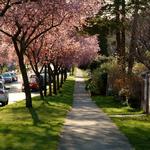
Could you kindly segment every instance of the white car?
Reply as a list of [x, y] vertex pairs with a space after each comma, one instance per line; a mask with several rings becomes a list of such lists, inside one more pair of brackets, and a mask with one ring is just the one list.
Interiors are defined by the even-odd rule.
[[5, 87], [3, 82], [1, 80], [0, 83], [0, 102], [2, 106], [4, 106], [8, 104], [8, 91]]

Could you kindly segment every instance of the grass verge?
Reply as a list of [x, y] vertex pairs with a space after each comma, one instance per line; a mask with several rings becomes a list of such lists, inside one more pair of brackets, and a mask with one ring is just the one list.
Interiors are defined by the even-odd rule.
[[[137, 116], [123, 117], [125, 116], [119, 117], [115, 117], [113, 116], [112, 119], [114, 122], [119, 128], [128, 138], [130, 142], [136, 150], [150, 150], [150, 116]], [[142, 112], [143, 111], [136, 110], [127, 106], [122, 105], [119, 101], [116, 101], [113, 97], [109, 97], [95, 96], [96, 97], [92, 97], [92, 98], [100, 108], [102, 108], [103, 111], [109, 115], [109, 116], [119, 114], [123, 115], [125, 114], [132, 115], [141, 114]]]
[[60, 94], [56, 95], [58, 96], [47, 97], [46, 100], [47, 103], [43, 103], [43, 101], [38, 97], [33, 98], [33, 107], [35, 108], [29, 109], [25, 108], [25, 102], [23, 101], [17, 102], [17, 103], [0, 108], [0, 150], [56, 150], [58, 145], [60, 133], [67, 113], [71, 108], [73, 99], [74, 79], [73, 77], [69, 77], [67, 81], [64, 84]]
[[122, 115], [141, 114], [144, 112], [140, 110], [137, 110], [128, 106], [124, 105], [113, 97], [114, 96], [106, 96], [108, 97], [102, 96], [93, 96], [92, 98], [100, 108], [102, 108], [103, 111], [109, 115]]

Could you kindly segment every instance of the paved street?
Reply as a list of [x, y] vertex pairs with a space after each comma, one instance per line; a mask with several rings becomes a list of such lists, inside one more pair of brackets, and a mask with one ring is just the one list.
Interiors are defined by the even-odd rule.
[[[9, 88], [9, 92], [8, 90], [9, 94], [9, 100], [8, 104], [11, 104], [21, 100], [25, 99], [25, 94], [26, 93], [22, 92], [22, 82], [21, 75], [18, 76], [18, 81], [14, 82], [8, 84], [8, 83], [4, 85], [8, 88]], [[37, 96], [40, 94], [36, 92], [34, 94], [32, 91], [32, 97]]]
[[[9, 84], [6, 84], [6, 87], [10, 88], [9, 91], [9, 103], [7, 104], [11, 104], [18, 101], [25, 99], [25, 95], [23, 91], [22, 93], [21, 86], [22, 88], [22, 84], [20, 80], [18, 82], [14, 82]], [[39, 95], [39, 93], [32, 93], [32, 97]]]

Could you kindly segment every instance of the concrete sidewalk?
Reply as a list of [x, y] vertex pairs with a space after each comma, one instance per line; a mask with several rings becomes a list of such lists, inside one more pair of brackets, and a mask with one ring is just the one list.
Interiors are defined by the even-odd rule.
[[90, 97], [87, 91], [85, 91], [85, 84], [80, 70], [77, 70], [76, 79], [75, 89], [74, 94], [74, 100], [73, 107], [66, 120], [61, 137], [59, 146], [58, 150], [133, 150], [133, 149], [128, 142], [127, 138], [123, 135], [107, 116], [96, 106], [94, 102], [92, 102]]

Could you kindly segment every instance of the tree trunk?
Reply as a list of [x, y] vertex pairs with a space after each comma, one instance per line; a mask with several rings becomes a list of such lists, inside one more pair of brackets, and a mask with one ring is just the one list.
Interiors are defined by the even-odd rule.
[[26, 100], [26, 107], [28, 108], [32, 108], [32, 104], [31, 93], [30, 89], [29, 84], [27, 73], [26, 67], [23, 60], [24, 60], [23, 57], [22, 55], [22, 57], [20, 56], [18, 57], [19, 61], [19, 65], [22, 76], [23, 81], [24, 85], [24, 88]]
[[[121, 46], [121, 42], [120, 27], [120, 8], [119, 10], [120, 6], [120, 0], [115, 0], [115, 6], [116, 20], [116, 50], [119, 57], [120, 57], [120, 52], [121, 50], [120, 51]], [[119, 59], [118, 61], [120, 61]]]
[[109, 56], [108, 51], [108, 37], [107, 39], [108, 33], [108, 27], [104, 26], [102, 26], [99, 30], [98, 40], [100, 47], [100, 51], [97, 53], [99, 54], [107, 56]]
[[122, 20], [121, 34], [121, 50], [120, 48], [121, 52], [121, 55], [120, 53], [121, 57], [121, 67], [123, 68], [121, 68], [124, 73], [125, 73], [126, 64], [125, 66], [126, 62], [125, 57], [125, 19], [126, 15], [125, 6], [126, 8], [125, 0], [122, 0], [122, 15], [121, 22]]
[[137, 29], [138, 19], [139, 13], [138, 15], [139, 7], [139, 0], [136, 0], [135, 4], [135, 8], [133, 16], [133, 21], [131, 31], [131, 38], [129, 50], [129, 54], [128, 65], [128, 74], [132, 74], [132, 70], [134, 62], [134, 58], [136, 53], [136, 41], [138, 32]]
[[45, 67], [44, 80], [44, 96], [47, 96], [47, 65], [45, 63]]
[[42, 77], [39, 72], [37, 73], [36, 74], [37, 78], [38, 76], [38, 82], [39, 86], [40, 96], [42, 100], [44, 99], [43, 90], [44, 82]]
[[59, 70], [57, 73], [57, 90], [59, 90], [60, 88], [59, 82], [60, 84], [59, 79]]
[[[24, 45], [21, 45], [21, 43], [17, 43], [16, 37], [13, 37], [12, 39], [16, 53], [19, 61], [19, 65], [22, 76], [24, 87], [25, 95], [26, 103], [26, 107], [28, 108], [32, 108], [32, 102], [31, 93], [29, 85], [29, 81], [28, 79], [26, 67], [24, 61], [24, 57], [23, 53], [25, 50], [25, 49]], [[20, 45], [20, 50], [19, 48]]]
[[75, 69], [74, 64], [71, 68], [71, 74], [73, 77], [74, 73], [74, 67]]
[[54, 69], [53, 80], [53, 92], [56, 96], [57, 94], [57, 86], [56, 83], [57, 85], [56, 80], [57, 71], [55, 66], [54, 65]]
[[61, 70], [61, 76], [60, 87], [62, 87], [64, 80], [63, 81], [64, 76], [63, 71], [63, 67]]
[[149, 80], [149, 75], [147, 75], [146, 79], [147, 77], [147, 87], [146, 85], [147, 89], [146, 92], [147, 90], [146, 95], [146, 114], [149, 114], [150, 113], [149, 110], [149, 96], [150, 98], [149, 89], [149, 83], [150, 85]]
[[51, 78], [52, 75], [50, 67], [50, 64], [48, 64], [48, 69], [49, 81], [49, 96], [52, 96], [52, 84], [51, 86], [52, 80], [52, 76]]
[[67, 77], [67, 69], [65, 67], [64, 72], [64, 81], [66, 81]]

